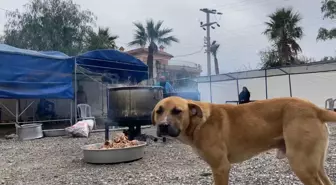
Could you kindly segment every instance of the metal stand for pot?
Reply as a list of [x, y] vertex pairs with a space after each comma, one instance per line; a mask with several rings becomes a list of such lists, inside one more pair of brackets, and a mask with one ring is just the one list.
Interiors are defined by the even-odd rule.
[[[132, 140], [137, 136], [141, 134], [141, 125], [136, 126], [136, 128], [135, 130], [133, 125], [133, 128], [131, 125], [128, 130], [124, 130], [123, 133], [127, 136], [129, 140]], [[105, 141], [111, 140], [110, 139], [110, 135], [109, 131], [110, 126], [114, 126], [115, 122], [113, 120], [107, 119], [109, 120], [105, 121]], [[154, 142], [157, 142], [158, 140], [158, 138], [156, 137], [154, 137]], [[164, 137], [162, 138], [163, 142], [166, 142], [166, 138]]]
[[[141, 134], [141, 125], [138, 126], [137, 125], [135, 130], [133, 125], [128, 128], [128, 130], [124, 130], [123, 133], [127, 136], [128, 136], [129, 141], [130, 140], [132, 140], [137, 136]], [[113, 120], [109, 119], [106, 121], [105, 122], [105, 139], [106, 141], [109, 140], [109, 130], [110, 126], [114, 126], [116, 124]]]

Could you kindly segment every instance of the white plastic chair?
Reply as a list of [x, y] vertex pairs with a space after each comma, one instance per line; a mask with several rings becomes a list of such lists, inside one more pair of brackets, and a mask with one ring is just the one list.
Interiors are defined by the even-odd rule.
[[79, 116], [78, 120], [93, 120], [94, 124], [94, 130], [96, 127], [96, 123], [95, 118], [96, 117], [92, 116], [91, 106], [87, 104], [78, 104], [77, 107], [77, 112]]

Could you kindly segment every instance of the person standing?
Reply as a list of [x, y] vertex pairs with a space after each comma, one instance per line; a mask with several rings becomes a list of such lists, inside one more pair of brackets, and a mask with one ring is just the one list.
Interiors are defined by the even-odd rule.
[[160, 86], [163, 87], [163, 94], [164, 98], [170, 96], [171, 93], [175, 92], [171, 84], [166, 80], [165, 76], [162, 76], [159, 78]]
[[239, 104], [249, 103], [250, 101], [250, 94], [249, 90], [245, 87], [243, 87], [243, 88], [239, 95]]

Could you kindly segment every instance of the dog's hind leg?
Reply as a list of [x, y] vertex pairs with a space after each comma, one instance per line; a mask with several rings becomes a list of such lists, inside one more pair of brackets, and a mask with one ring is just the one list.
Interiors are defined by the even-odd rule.
[[324, 169], [323, 166], [322, 167], [319, 171], [319, 176], [322, 181], [324, 184], [325, 185], [333, 185], [333, 184], [329, 178], [326, 174]]
[[[321, 159], [320, 165], [320, 169], [318, 173], [321, 180], [323, 181], [324, 185], [333, 185], [333, 184], [329, 178], [326, 174], [324, 167], [324, 165], [328, 149], [328, 139], [326, 140], [327, 142], [325, 144], [325, 151], [323, 157]], [[329, 133], [329, 130], [328, 131]]]
[[296, 120], [286, 124], [284, 128], [284, 137], [286, 145], [286, 154], [290, 165], [292, 169], [304, 185], [330, 185], [324, 183], [325, 178], [322, 177], [324, 174], [321, 168], [321, 161], [324, 157], [326, 145], [326, 138], [327, 134], [324, 125], [319, 124], [320, 120], [310, 119]]
[[292, 169], [304, 185], [330, 185], [328, 184], [324, 184], [320, 176], [319, 171], [320, 173], [320, 168], [318, 162], [315, 162], [314, 157], [311, 157], [311, 155], [301, 152], [294, 151], [288, 148], [287, 153], [287, 157], [290, 165]]

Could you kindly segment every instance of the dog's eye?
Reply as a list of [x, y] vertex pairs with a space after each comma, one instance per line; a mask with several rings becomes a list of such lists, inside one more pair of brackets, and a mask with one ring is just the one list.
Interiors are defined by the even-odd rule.
[[177, 115], [181, 113], [182, 111], [182, 110], [175, 108], [174, 109], [173, 108], [171, 112], [173, 115]]
[[164, 111], [162, 107], [160, 105], [159, 109], [156, 110], [157, 115], [158, 114], [162, 114], [163, 112]]

